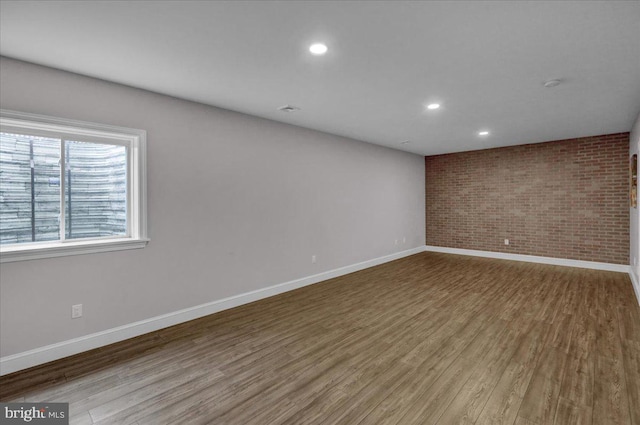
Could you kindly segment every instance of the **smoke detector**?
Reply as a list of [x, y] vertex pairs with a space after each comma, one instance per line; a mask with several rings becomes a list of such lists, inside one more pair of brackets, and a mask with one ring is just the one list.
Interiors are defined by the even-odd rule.
[[299, 111], [300, 109], [300, 108], [295, 106], [289, 105], [285, 105], [278, 108], [279, 111], [290, 113], [292, 112]]
[[553, 79], [545, 82], [543, 83], [544, 87], [549, 88], [555, 87], [559, 85], [561, 82], [561, 80], [559, 79]]

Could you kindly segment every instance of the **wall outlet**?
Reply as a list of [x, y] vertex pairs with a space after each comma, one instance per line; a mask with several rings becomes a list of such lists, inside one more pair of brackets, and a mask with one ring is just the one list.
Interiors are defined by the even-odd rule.
[[311, 263], [314, 264], [317, 262], [317, 258], [316, 255], [312, 255], [311, 258]]
[[78, 304], [76, 305], [72, 305], [72, 313], [71, 315], [72, 319], [78, 318], [82, 317], [83, 313], [82, 312], [83, 305], [82, 304]]
[[406, 242], [406, 237], [403, 237], [402, 239], [402, 243], [405, 244]]
[[395, 245], [398, 245], [398, 239], [395, 239]]
[[504, 239], [504, 245], [508, 245], [510, 244], [510, 240], [508, 239]]

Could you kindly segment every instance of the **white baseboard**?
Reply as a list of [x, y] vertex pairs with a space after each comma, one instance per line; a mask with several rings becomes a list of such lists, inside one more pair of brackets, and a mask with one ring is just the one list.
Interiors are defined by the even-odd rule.
[[633, 288], [639, 305], [640, 305], [640, 280], [639, 276], [637, 276], [632, 267], [630, 271], [629, 270], [629, 275], [631, 279]]
[[321, 273], [207, 303], [114, 328], [42, 347], [0, 358], [0, 375], [4, 375], [100, 347], [209, 315], [218, 312], [333, 278], [341, 276], [425, 251], [422, 246], [389, 255], [347, 266]]
[[536, 263], [565, 266], [591, 269], [611, 271], [617, 272], [630, 273], [630, 266], [626, 265], [586, 261], [539, 256], [515, 254], [487, 251], [453, 248], [425, 245], [425, 251], [428, 251], [463, 255], [502, 259]]

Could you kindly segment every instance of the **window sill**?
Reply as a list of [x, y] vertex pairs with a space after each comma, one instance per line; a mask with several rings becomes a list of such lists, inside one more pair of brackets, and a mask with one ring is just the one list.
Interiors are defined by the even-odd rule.
[[55, 257], [78, 255], [112, 251], [135, 249], [145, 248], [150, 239], [139, 239], [123, 238], [98, 241], [94, 240], [88, 241], [84, 241], [45, 243], [34, 245], [33, 244], [18, 246], [13, 246], [10, 248], [0, 248], [0, 263]]

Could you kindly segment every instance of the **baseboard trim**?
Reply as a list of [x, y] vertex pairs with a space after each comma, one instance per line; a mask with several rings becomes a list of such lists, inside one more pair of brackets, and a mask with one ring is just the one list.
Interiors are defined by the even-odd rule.
[[630, 266], [626, 265], [596, 262], [539, 256], [506, 253], [487, 251], [433, 246], [425, 245], [425, 251], [437, 252], [472, 256], [510, 260], [536, 263], [565, 266], [627, 273], [631, 273]]
[[629, 274], [635, 294], [639, 305], [640, 305], [640, 280], [639, 278], [633, 270], [633, 267], [629, 272]]
[[121, 341], [182, 323], [255, 301], [333, 278], [351, 273], [425, 251], [422, 246], [389, 255], [373, 259], [302, 278], [199, 305], [99, 332], [0, 358], [0, 376], [8, 374]]

